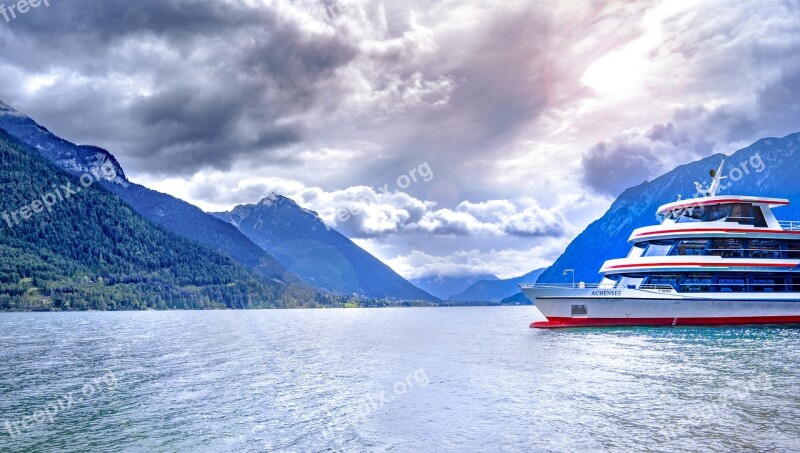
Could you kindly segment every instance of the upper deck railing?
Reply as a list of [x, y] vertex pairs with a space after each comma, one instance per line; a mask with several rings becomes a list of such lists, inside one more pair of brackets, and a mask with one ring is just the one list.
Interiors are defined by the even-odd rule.
[[[541, 288], [560, 289], [608, 289], [610, 290], [615, 289], [613, 285], [608, 285], [602, 286], [599, 284], [594, 284], [578, 283], [574, 284], [568, 283], [564, 284], [554, 283], [534, 283], [530, 284], [520, 284], [519, 286], [523, 289], [537, 289]], [[673, 290], [674, 286], [662, 284], [645, 284], [632, 289], [655, 290]]]
[[569, 283], [526, 283], [518, 285], [523, 289], [546, 288], [564, 288], [568, 289], [572, 288], [577, 289], [595, 289], [600, 287], [600, 285], [596, 283], [592, 284], [582, 283], [577, 283], [573, 284]]
[[783, 230], [790, 231], [800, 231], [800, 221], [779, 221], [779, 224]]

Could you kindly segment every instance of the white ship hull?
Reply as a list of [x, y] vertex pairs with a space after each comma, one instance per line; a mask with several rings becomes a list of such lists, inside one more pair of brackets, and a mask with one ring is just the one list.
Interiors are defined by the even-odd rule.
[[548, 320], [544, 322], [534, 322], [531, 327], [539, 328], [623, 326], [666, 326], [711, 325], [783, 324], [800, 324], [800, 293], [694, 293], [690, 294], [659, 290], [578, 288], [523, 288], [524, 292]]

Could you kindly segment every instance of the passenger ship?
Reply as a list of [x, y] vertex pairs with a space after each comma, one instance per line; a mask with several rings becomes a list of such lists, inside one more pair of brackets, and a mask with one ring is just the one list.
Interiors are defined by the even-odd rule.
[[711, 172], [713, 180], [708, 190], [698, 184], [699, 197], [665, 204], [658, 209], [660, 224], [636, 229], [628, 239], [633, 245], [627, 258], [607, 260], [601, 269], [602, 281], [595, 285], [522, 284], [521, 288], [547, 320], [530, 324], [534, 328], [633, 326], [735, 325], [800, 323], [800, 222], [778, 221], [771, 208], [789, 205], [789, 200], [746, 196], [719, 196], [725, 159], [718, 169]]

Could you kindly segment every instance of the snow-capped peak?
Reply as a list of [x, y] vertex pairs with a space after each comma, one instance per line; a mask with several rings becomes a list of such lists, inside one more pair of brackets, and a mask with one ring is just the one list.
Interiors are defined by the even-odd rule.
[[272, 192], [272, 193], [263, 199], [258, 203], [260, 206], [269, 207], [273, 206], [273, 205], [279, 201], [279, 195], [278, 195], [274, 192]]

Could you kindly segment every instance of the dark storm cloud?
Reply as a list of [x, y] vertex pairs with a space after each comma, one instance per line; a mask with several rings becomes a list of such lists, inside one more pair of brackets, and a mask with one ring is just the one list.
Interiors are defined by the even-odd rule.
[[644, 181], [652, 172], [652, 168], [658, 166], [658, 155], [656, 150], [646, 144], [639, 144], [619, 138], [608, 142], [601, 142], [597, 144], [583, 156], [581, 164], [584, 172], [583, 179], [586, 184], [599, 192], [615, 196], [627, 188]]
[[643, 132], [633, 131], [620, 134], [611, 139], [597, 143], [583, 155], [581, 162], [584, 183], [597, 192], [614, 196], [619, 195], [622, 191], [670, 170], [680, 164], [718, 152], [732, 152], [731, 146], [758, 139], [766, 129], [763, 119], [755, 116], [753, 111], [741, 107], [723, 106], [711, 109], [701, 106], [682, 108], [674, 112], [672, 121], [666, 124], [658, 124]]
[[[301, 24], [265, 7], [247, 7], [241, 2], [212, 2], [183, 0], [130, 2], [111, 0], [100, 2], [77, 0], [55, 4], [51, 10], [19, 20], [9, 32], [12, 39], [37, 51], [32, 59], [24, 57], [30, 50], [21, 48], [8, 59], [30, 72], [78, 72], [67, 84], [38, 91], [40, 95], [24, 98], [25, 107], [37, 107], [37, 119], [56, 125], [55, 130], [69, 138], [106, 144], [139, 171], [162, 175], [191, 174], [204, 168], [227, 169], [242, 156], [282, 164], [294, 164], [298, 161], [281, 148], [303, 141], [309, 124], [302, 114], [319, 106], [335, 106], [348, 91], [334, 76], [337, 70], [348, 65], [359, 52], [345, 35], [309, 33]], [[148, 88], [140, 95], [131, 95], [115, 81], [130, 74]], [[1, 93], [14, 99], [21, 93]]]
[[191, 37], [197, 34], [216, 35], [227, 29], [235, 29], [250, 25], [272, 25], [277, 19], [269, 9], [247, 7], [242, 2], [216, 1], [212, 2], [193, 0], [139, 0], [134, 2], [122, 0], [70, 0], [66, 1], [52, 1], [50, 9], [37, 11], [12, 24], [14, 31], [43, 39], [56, 37], [52, 43], [57, 46], [71, 39], [84, 43], [93, 42], [104, 44], [136, 34], [150, 34], [176, 37], [180, 36]]
[[[298, 19], [289, 3], [255, 7], [239, 1], [162, 0], [124, 1], [71, 0], [24, 18], [8, 30], [15, 45], [6, 62], [24, 73], [60, 73], [58, 85], [41, 88], [34, 94], [24, 94], [17, 84], [0, 91], [4, 97], [69, 139], [102, 145], [116, 153], [131, 172], [183, 177], [205, 169], [229, 170], [235, 163], [267, 163], [288, 168], [302, 164], [292, 151], [333, 146], [355, 139], [380, 145], [381, 159], [352, 169], [338, 185], [358, 183], [380, 185], [427, 160], [441, 170], [441, 178], [469, 191], [472, 172], [481, 171], [481, 163], [503, 153], [545, 109], [568, 101], [583, 90], [578, 77], [587, 63], [564, 57], [571, 45], [593, 29], [614, 31], [584, 47], [583, 53], [594, 56], [640, 32], [629, 24], [641, 11], [597, 4], [569, 17], [556, 17], [546, 8], [529, 4], [507, 4], [502, 8], [476, 3], [478, 22], [471, 26], [426, 28], [455, 12], [450, 6], [425, 4], [417, 24], [407, 6], [355, 3], [328, 24]], [[310, 8], [321, 6], [313, 2], [299, 2]]]

